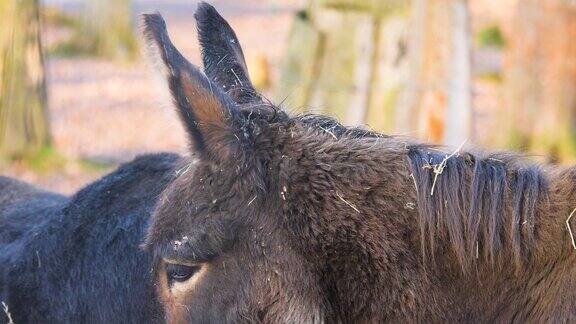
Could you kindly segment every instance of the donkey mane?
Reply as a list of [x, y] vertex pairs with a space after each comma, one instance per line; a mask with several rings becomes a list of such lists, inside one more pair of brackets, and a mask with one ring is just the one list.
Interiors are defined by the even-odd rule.
[[472, 261], [479, 258], [481, 252], [487, 260], [494, 262], [497, 255], [508, 247], [514, 258], [517, 266], [521, 266], [524, 259], [529, 256], [530, 249], [535, 243], [535, 235], [538, 222], [536, 217], [538, 204], [547, 194], [548, 184], [539, 166], [527, 163], [523, 157], [509, 153], [496, 153], [483, 156], [479, 154], [463, 153], [450, 155], [440, 151], [435, 147], [427, 145], [415, 145], [408, 148], [408, 156], [411, 172], [417, 192], [417, 201], [421, 236], [422, 252], [426, 252], [426, 240], [429, 245], [428, 250], [434, 256], [435, 239], [440, 238], [448, 240], [461, 266], [466, 269]]
[[[441, 147], [427, 144], [406, 144], [407, 163], [417, 194], [416, 206], [419, 216], [419, 226], [423, 256], [428, 255], [434, 256], [438, 249], [447, 246], [452, 249], [461, 267], [464, 271], [477, 259], [481, 257], [493, 263], [499, 254], [506, 252], [512, 255], [517, 266], [521, 266], [523, 261], [528, 257], [536, 239], [538, 204], [547, 197], [548, 185], [542, 169], [536, 164], [530, 162], [522, 155], [505, 152], [487, 154], [466, 152], [445, 153]], [[385, 138], [404, 143], [407, 139], [385, 135], [365, 129], [345, 127], [336, 120], [322, 115], [306, 114], [292, 118], [270, 103], [261, 103], [260, 116], [272, 116], [267, 122], [296, 122], [329, 134], [336, 139], [343, 137], [352, 138]], [[449, 243], [440, 245], [438, 240]]]
[[[493, 263], [497, 261], [496, 257], [501, 253], [508, 253], [512, 255], [517, 266], [521, 266], [524, 260], [530, 256], [530, 251], [536, 241], [538, 204], [547, 197], [548, 184], [542, 170], [537, 164], [531, 163], [522, 155], [505, 152], [487, 154], [466, 152], [445, 153], [440, 146], [425, 144], [406, 144], [406, 152], [408, 168], [416, 190], [417, 202], [415, 207], [419, 215], [418, 225], [420, 230], [422, 254], [434, 257], [438, 249], [448, 246], [452, 250], [464, 271], [477, 259], [481, 257]], [[360, 128], [351, 128], [344, 126], [334, 119], [326, 116], [311, 114], [299, 115], [291, 118], [272, 104], [262, 103], [260, 116], [272, 116], [267, 122], [297, 122], [329, 134], [336, 139], [343, 137], [352, 138], [385, 138], [404, 143], [406, 139], [382, 134]], [[449, 244], [440, 244], [439, 239]]]
[[245, 120], [248, 125], [259, 117], [264, 119], [266, 124], [297, 122], [329, 134], [337, 139], [342, 137], [355, 138], [390, 138], [391, 136], [379, 133], [360, 127], [348, 127], [343, 125], [334, 118], [328, 116], [311, 113], [300, 114], [293, 117], [289, 116], [281, 107], [277, 106], [264, 96], [260, 95], [260, 102], [253, 104], [244, 104], [239, 107], [246, 116]]

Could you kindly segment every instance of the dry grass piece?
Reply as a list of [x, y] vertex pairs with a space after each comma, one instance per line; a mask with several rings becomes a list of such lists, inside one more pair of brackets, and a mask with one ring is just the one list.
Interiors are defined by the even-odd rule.
[[258, 195], [254, 196], [248, 203], [247, 206], [250, 206], [254, 201], [255, 199], [256, 201], [257, 196]]
[[447, 164], [447, 161], [458, 154], [463, 146], [467, 141], [466, 139], [452, 154], [445, 156], [445, 158], [438, 164], [432, 166], [432, 170], [434, 174], [434, 178], [433, 183], [431, 189], [431, 196], [433, 196], [436, 183], [439, 175], [442, 174]]
[[413, 173], [410, 173], [410, 177], [411, 177], [414, 183], [415, 189], [417, 194], [418, 192], [418, 187], [415, 177]]
[[8, 319], [8, 324], [14, 324], [14, 322], [9, 311], [8, 305], [3, 301], [1, 302], [3, 309], [3, 310], [6, 315]]
[[334, 139], [338, 140], [337, 136], [331, 131], [330, 130], [325, 128], [321, 126], [318, 127], [323, 130], [325, 132], [331, 135]]
[[576, 211], [576, 207], [570, 214], [568, 218], [566, 220], [566, 225], [568, 229], [571, 240], [572, 245], [576, 251], [576, 244], [573, 233], [571, 229], [570, 223], [569, 223], [571, 219]]
[[356, 207], [346, 200], [337, 192], [336, 194], [340, 200], [341, 200], [346, 204], [353, 209], [358, 213], [360, 213], [360, 212]]

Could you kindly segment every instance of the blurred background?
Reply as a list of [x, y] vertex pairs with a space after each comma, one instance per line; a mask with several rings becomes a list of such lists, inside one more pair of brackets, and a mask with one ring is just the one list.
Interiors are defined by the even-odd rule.
[[[540, 161], [567, 164], [576, 161], [576, 0], [213, 0], [213, 4], [235, 29], [242, 44], [254, 84], [269, 98], [293, 113], [315, 112], [337, 117], [346, 125], [362, 125], [389, 134], [407, 135], [424, 141], [457, 147], [464, 142], [487, 149], [507, 149], [525, 152]], [[185, 152], [185, 136], [165, 97], [163, 86], [144, 53], [139, 31], [138, 14], [157, 11], [164, 15], [175, 45], [194, 63], [201, 64], [193, 15], [198, 2], [187, 0], [0, 0], [0, 174], [15, 177], [63, 193], [71, 193], [138, 154], [161, 151]]]

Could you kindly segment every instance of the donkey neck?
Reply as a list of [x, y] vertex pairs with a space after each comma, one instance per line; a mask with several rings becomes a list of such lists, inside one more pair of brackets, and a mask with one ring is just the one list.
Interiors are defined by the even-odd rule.
[[494, 263], [479, 260], [474, 263], [470, 271], [466, 274], [449, 275], [450, 271], [445, 268], [438, 269], [435, 279], [444, 284], [434, 287], [446, 302], [443, 308], [447, 310], [451, 309], [456, 311], [449, 313], [456, 320], [476, 319], [486, 321], [500, 321], [513, 322], [522, 321], [553, 322], [575, 318], [576, 301], [576, 267], [576, 253], [565, 222], [576, 206], [576, 167], [566, 169], [550, 169], [542, 172], [548, 183], [545, 197], [538, 201], [535, 216], [535, 241], [529, 248], [526, 258], [519, 264], [513, 262], [513, 251], [503, 249]]
[[576, 219], [571, 217], [576, 209], [576, 167], [563, 168], [551, 168], [547, 173], [549, 180], [549, 198], [540, 205], [538, 219], [539, 224], [538, 233], [538, 241], [534, 249], [532, 263], [527, 270], [530, 274], [530, 280], [526, 285], [526, 292], [532, 302], [532, 309], [525, 309], [526, 317], [536, 319], [550, 321], [576, 319], [576, 251], [574, 238], [568, 228], [570, 226], [572, 233], [576, 233]]
[[[303, 248], [314, 260], [323, 260], [323, 280], [335, 309], [345, 310], [341, 317], [348, 320], [371, 320], [400, 318], [469, 320], [474, 319], [496, 320], [561, 318], [570, 315], [564, 308], [567, 304], [555, 290], [571, 298], [574, 285], [574, 255], [564, 220], [576, 206], [576, 169], [544, 170], [512, 154], [496, 154], [482, 155], [469, 153], [449, 154], [425, 145], [411, 145], [394, 138], [342, 138], [333, 143], [327, 136], [327, 141], [291, 143], [284, 155], [291, 158], [281, 168], [285, 175], [280, 185], [286, 213], [299, 231], [295, 235], [308, 244]], [[309, 253], [312, 246], [319, 253]]]

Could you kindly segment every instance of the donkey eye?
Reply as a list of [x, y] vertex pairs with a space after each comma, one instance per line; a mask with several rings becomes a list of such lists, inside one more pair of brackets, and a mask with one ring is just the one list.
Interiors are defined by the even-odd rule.
[[183, 282], [188, 280], [195, 274], [200, 270], [200, 266], [186, 265], [182, 264], [166, 263], [165, 266], [167, 277], [170, 284], [174, 282]]

